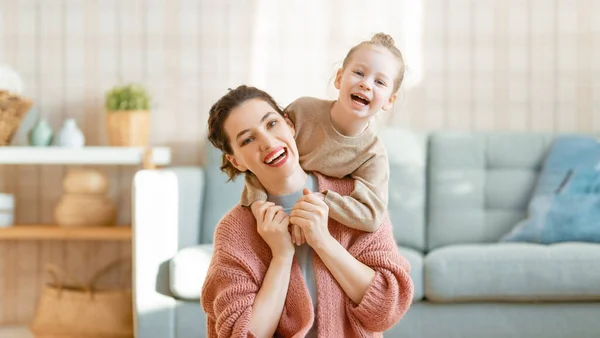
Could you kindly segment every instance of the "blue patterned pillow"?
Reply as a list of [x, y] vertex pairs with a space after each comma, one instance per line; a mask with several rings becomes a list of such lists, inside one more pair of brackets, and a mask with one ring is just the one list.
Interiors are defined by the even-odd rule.
[[548, 244], [559, 242], [573, 241], [594, 242], [600, 243], [600, 142], [594, 138], [581, 136], [561, 136], [554, 141], [545, 162], [537, 184], [535, 193], [529, 205], [528, 212], [528, 218], [520, 222], [500, 240], [511, 242], [530, 242]]

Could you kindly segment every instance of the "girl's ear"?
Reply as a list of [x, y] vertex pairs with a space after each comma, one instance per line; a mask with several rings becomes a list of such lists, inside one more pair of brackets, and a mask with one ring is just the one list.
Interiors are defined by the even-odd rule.
[[334, 81], [334, 85], [337, 90], [340, 90], [341, 86], [341, 81], [343, 70], [344, 69], [340, 68], [337, 71], [336, 76]]
[[237, 169], [242, 172], [244, 172], [248, 170], [248, 168], [242, 164], [238, 160], [234, 155], [226, 154], [226, 157], [229, 162]]
[[385, 111], [387, 111], [392, 108], [393, 105], [397, 98], [397, 94], [394, 94], [389, 98], [388, 103], [387, 103], [381, 108]]

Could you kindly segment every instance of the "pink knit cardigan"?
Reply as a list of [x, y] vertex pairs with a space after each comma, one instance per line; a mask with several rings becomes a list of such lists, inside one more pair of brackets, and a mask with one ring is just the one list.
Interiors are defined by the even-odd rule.
[[[409, 275], [410, 266], [407, 260], [400, 255], [393, 237], [391, 224], [388, 217], [375, 233], [365, 233], [340, 224], [330, 218], [328, 225], [330, 234], [344, 246], [352, 255], [375, 271], [376, 275], [359, 305], [350, 300], [317, 255], [312, 255], [318, 294], [318, 337], [382, 337], [381, 333], [396, 324], [409, 308], [413, 295], [413, 284]], [[260, 288], [272, 257], [270, 249], [257, 232], [255, 220], [250, 210], [237, 204], [220, 222], [215, 231], [214, 240], [214, 254], [202, 290], [201, 303], [207, 315], [207, 327], [208, 337], [254, 337], [249, 328], [253, 302]], [[283, 337], [304, 337], [314, 322], [314, 313], [310, 297], [298, 263], [294, 257], [286, 300], [275, 335]], [[343, 195], [349, 195], [354, 184], [352, 179], [334, 179], [317, 174], [320, 190], [331, 189]]]

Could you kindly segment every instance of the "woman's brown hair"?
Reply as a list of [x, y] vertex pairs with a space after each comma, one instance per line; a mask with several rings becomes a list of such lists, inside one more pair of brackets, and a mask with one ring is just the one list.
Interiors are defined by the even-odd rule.
[[224, 129], [224, 125], [232, 110], [249, 100], [254, 99], [259, 99], [264, 101], [269, 104], [272, 108], [282, 116], [286, 116], [283, 111], [269, 94], [257, 88], [245, 85], [241, 85], [227, 93], [216, 102], [214, 103], [209, 112], [208, 125], [208, 139], [214, 146], [223, 152], [222, 159], [222, 163], [220, 169], [229, 177], [228, 181], [235, 179], [241, 172], [230, 163], [226, 156], [233, 153], [229, 137]]

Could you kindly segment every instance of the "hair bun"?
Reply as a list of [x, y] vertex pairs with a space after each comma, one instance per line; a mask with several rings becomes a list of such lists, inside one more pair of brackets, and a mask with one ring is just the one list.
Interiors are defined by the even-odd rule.
[[390, 35], [383, 33], [377, 33], [372, 37], [371, 41], [382, 45], [386, 47], [391, 47], [395, 46], [395, 44], [394, 40]]

